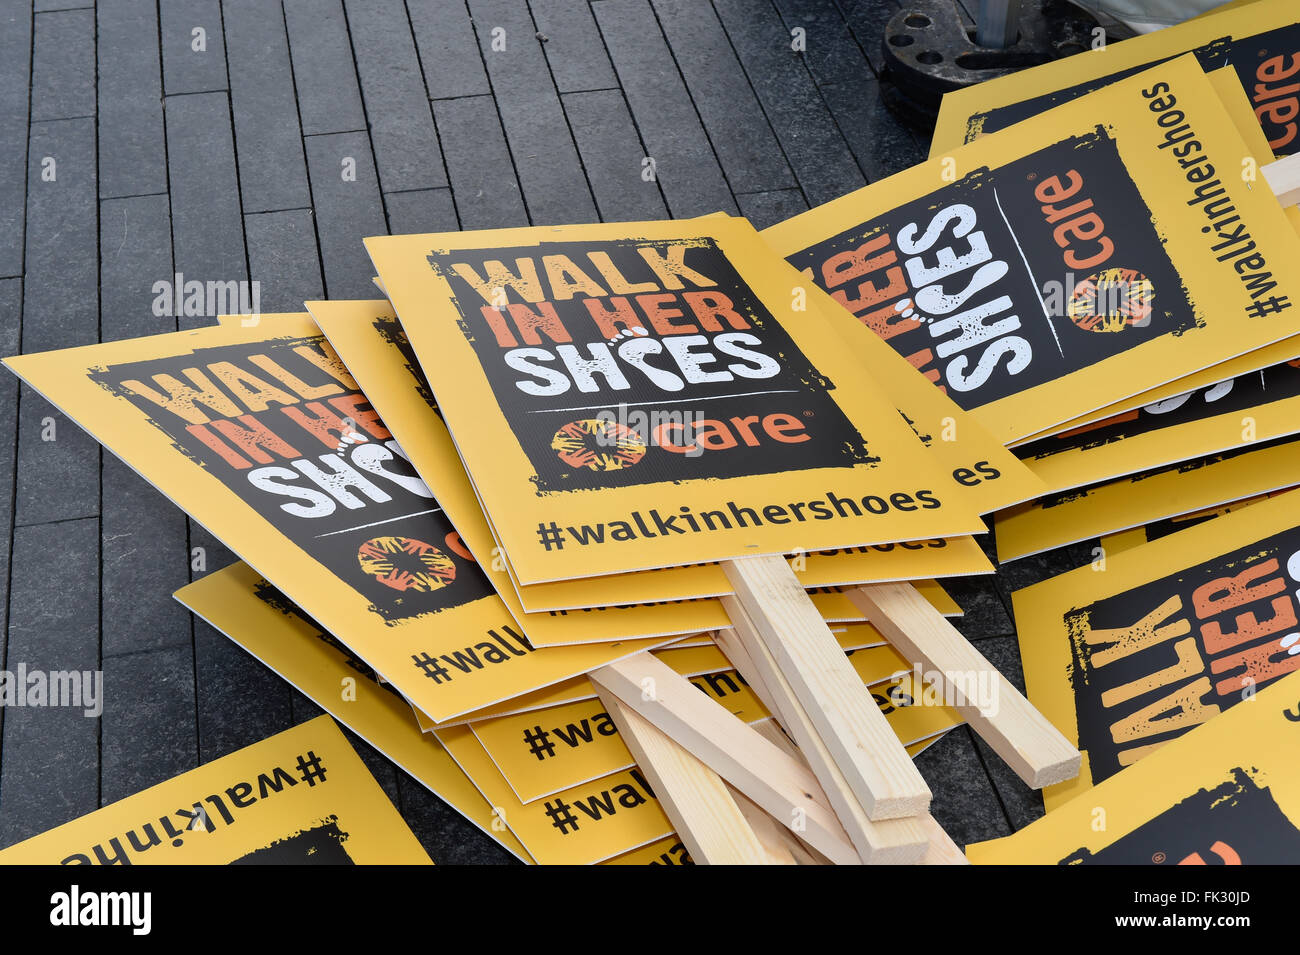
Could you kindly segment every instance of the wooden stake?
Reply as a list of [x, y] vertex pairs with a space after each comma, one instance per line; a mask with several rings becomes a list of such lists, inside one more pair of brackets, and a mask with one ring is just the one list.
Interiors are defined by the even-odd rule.
[[1300, 205], [1300, 153], [1261, 166], [1261, 171], [1265, 179], [1283, 207]]
[[[763, 847], [769, 859], [769, 864], [780, 865], [817, 864], [807, 850], [768, 814], [728, 783], [728, 791]], [[795, 856], [795, 849], [800, 854]]]
[[603, 697], [616, 696], [625, 709], [631, 709], [703, 763], [783, 825], [798, 830], [805, 841], [837, 863], [855, 863], [858, 855], [814, 776], [802, 762], [786, 754], [653, 655], [641, 653], [590, 672], [589, 677]]
[[659, 801], [696, 864], [769, 864], [773, 858], [753, 830], [721, 779], [693, 756], [621, 702], [618, 697], [598, 687], [598, 692], [606, 709], [642, 770], [650, 780]]
[[[824, 865], [833, 864], [830, 860], [798, 838], [794, 831], [778, 826], [773, 826], [784, 840], [796, 863], [800, 865]], [[767, 719], [760, 722], [753, 727], [760, 735], [795, 759], [806, 765], [797, 749], [773, 719]]]
[[1077, 777], [1081, 763], [1080, 752], [1005, 679], [998, 671], [940, 614], [907, 583], [885, 583], [849, 589], [849, 598], [902, 655], [942, 681], [946, 696], [988, 744], [1031, 788], [1039, 788]]
[[929, 843], [925, 853], [921, 860], [921, 865], [970, 865], [969, 861], [962, 850], [958, 847], [931, 815], [927, 814], [922, 818], [922, 824], [929, 834]]
[[[928, 842], [918, 864], [926, 865], [969, 864], [964, 854], [928, 812], [916, 817]], [[755, 693], [762, 699], [771, 711], [775, 712], [761, 677], [734, 630], [724, 630], [717, 633], [718, 643]], [[792, 755], [802, 759], [802, 752], [795, 747], [780, 729], [769, 721], [756, 727], [760, 734]], [[890, 826], [900, 821], [888, 822], [879, 825]], [[789, 702], [798, 708], [797, 699]]]
[[931, 793], [917, 770], [784, 558], [770, 555], [722, 562], [738, 602], [744, 609], [759, 638], [769, 650], [851, 790], [871, 821], [915, 816], [928, 808]]
[[755, 692], [798, 744], [801, 755], [817, 778], [862, 861], [869, 864], [909, 864], [919, 862], [928, 844], [928, 834], [915, 817], [874, 822], [870, 820], [821, 737], [817, 728], [802, 706], [773, 655], [761, 638], [745, 610], [733, 596], [723, 598], [734, 628], [717, 632], [717, 639], [721, 648]]

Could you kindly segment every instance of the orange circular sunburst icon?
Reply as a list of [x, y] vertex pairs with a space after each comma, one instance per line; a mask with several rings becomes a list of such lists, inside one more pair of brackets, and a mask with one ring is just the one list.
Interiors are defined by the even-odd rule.
[[1120, 332], [1130, 328], [1141, 328], [1150, 324], [1154, 294], [1154, 285], [1145, 275], [1132, 269], [1108, 268], [1089, 276], [1075, 285], [1068, 304], [1068, 314], [1072, 322], [1084, 330], [1096, 332]]
[[584, 468], [595, 471], [611, 471], [623, 469], [639, 462], [646, 454], [646, 443], [638, 432], [618, 423], [597, 418], [572, 421], [560, 428], [553, 436], [551, 447], [563, 462], [574, 468]]
[[451, 558], [436, 547], [424, 541], [398, 536], [383, 536], [368, 540], [358, 549], [358, 560], [362, 570], [386, 586], [398, 591], [430, 592], [448, 585], [456, 578], [456, 567]]

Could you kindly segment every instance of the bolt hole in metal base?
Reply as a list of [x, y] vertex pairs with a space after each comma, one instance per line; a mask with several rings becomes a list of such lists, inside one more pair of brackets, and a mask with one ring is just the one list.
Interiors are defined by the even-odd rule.
[[[1086, 50], [1091, 47], [1098, 22], [1084, 11], [1063, 0], [1021, 0], [1008, 4], [1006, 0], [986, 1], [980, 24], [971, 21], [955, 0], [904, 0], [903, 8], [888, 21], [881, 41], [886, 66], [881, 94], [889, 108], [911, 126], [932, 131], [943, 93]], [[995, 39], [1013, 38], [1002, 48], [980, 45], [980, 29]], [[1006, 22], [999, 22], [999, 13], [989, 18], [990, 8], [1004, 9]]]

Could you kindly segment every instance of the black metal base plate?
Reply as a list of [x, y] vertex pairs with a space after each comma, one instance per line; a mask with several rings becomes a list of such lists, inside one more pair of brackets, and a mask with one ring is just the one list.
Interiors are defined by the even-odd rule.
[[882, 91], [886, 104], [911, 125], [932, 129], [942, 94], [1091, 48], [1099, 24], [1084, 11], [1063, 0], [1022, 0], [1019, 15], [1019, 34], [1015, 43], [1004, 49], [983, 48], [975, 39], [975, 29], [954, 0], [907, 0], [886, 26], [882, 44], [886, 67]]

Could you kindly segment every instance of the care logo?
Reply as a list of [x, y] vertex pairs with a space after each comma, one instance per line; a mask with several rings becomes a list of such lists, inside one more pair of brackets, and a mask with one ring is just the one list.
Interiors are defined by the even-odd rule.
[[588, 418], [569, 422], [555, 432], [551, 444], [559, 459], [571, 467], [599, 471], [619, 470], [637, 464], [645, 455], [647, 449], [646, 442], [637, 431], [616, 422], [598, 418]]
[[451, 558], [436, 547], [424, 541], [398, 536], [381, 536], [365, 541], [358, 550], [358, 560], [362, 570], [386, 586], [398, 591], [431, 592], [448, 585], [456, 579], [456, 565]]
[[1106, 333], [1122, 332], [1131, 328], [1146, 328], [1151, 322], [1153, 301], [1155, 297], [1154, 284], [1143, 274], [1133, 269], [1117, 267], [1109, 267], [1090, 275], [1075, 285], [1067, 306], [1067, 313], [1071, 321], [1080, 328], [1091, 332]]

